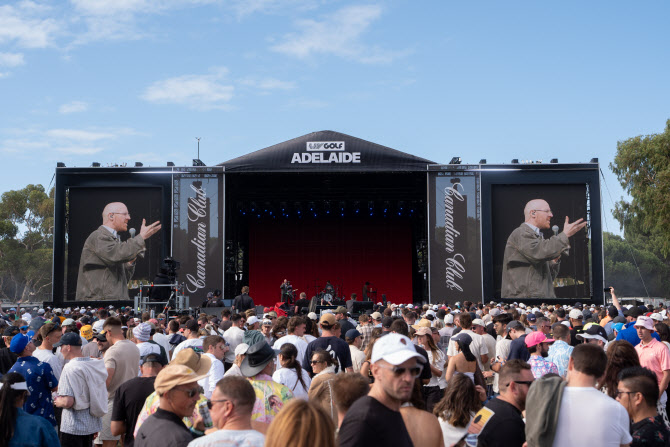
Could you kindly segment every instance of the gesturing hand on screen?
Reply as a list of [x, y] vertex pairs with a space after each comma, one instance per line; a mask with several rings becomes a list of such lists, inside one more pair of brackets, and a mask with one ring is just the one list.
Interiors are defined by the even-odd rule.
[[587, 223], [583, 218], [581, 218], [572, 223], [573, 224], [569, 223], [569, 218], [570, 217], [566, 216], [563, 232], [569, 237], [573, 236], [575, 234], [585, 227]]
[[159, 221], [157, 221], [152, 224], [148, 226], [146, 226], [146, 221], [147, 220], [143, 219], [142, 224], [140, 231], [140, 236], [145, 240], [147, 239], [157, 232], [161, 229], [161, 225]]

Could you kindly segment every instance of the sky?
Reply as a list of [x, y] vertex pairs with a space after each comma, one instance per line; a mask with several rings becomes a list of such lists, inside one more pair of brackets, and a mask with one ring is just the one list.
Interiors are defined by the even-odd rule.
[[59, 160], [71, 167], [143, 162], [145, 166], [190, 165], [200, 137], [200, 158], [209, 166], [313, 131], [335, 130], [445, 164], [458, 155], [468, 164], [485, 157], [490, 163], [509, 163], [512, 158], [575, 163], [598, 157], [604, 174], [603, 195], [605, 230], [620, 232], [611, 215], [612, 202], [624, 194], [609, 166], [616, 153], [617, 142], [639, 135], [661, 133], [670, 114], [670, 54], [669, 1], [589, 1], [422, 1], [398, 0], [356, 2], [329, 0], [54, 0], [50, 1], [0, 1], [0, 155], [3, 159], [0, 192], [38, 183], [48, 188]]

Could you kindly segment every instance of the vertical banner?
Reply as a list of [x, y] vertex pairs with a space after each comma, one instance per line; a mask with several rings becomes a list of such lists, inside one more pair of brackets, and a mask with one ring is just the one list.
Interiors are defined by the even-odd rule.
[[173, 234], [172, 257], [181, 264], [177, 273], [178, 281], [185, 284], [185, 294], [189, 295], [192, 306], [197, 306], [206, 299], [207, 292], [223, 288], [223, 228], [222, 195], [223, 180], [220, 168], [180, 168], [180, 172], [175, 174], [173, 181]]
[[446, 301], [452, 304], [458, 301], [468, 300], [474, 302], [481, 301], [482, 293], [480, 234], [479, 177], [478, 166], [458, 165], [431, 167], [429, 174], [429, 203], [431, 208], [429, 218], [430, 274], [430, 302], [439, 302]]

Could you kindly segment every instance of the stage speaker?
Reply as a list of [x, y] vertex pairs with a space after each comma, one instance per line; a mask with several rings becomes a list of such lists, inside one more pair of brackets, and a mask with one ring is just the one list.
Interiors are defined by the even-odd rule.
[[374, 302], [372, 301], [361, 301], [363, 302], [354, 301], [352, 304], [351, 313], [354, 314], [360, 314], [364, 313], [368, 310], [372, 310], [374, 306]]

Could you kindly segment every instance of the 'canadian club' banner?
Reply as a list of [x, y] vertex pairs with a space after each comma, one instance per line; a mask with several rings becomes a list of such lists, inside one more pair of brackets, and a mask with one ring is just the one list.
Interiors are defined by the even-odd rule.
[[445, 300], [452, 304], [458, 301], [468, 300], [475, 302], [481, 301], [482, 294], [481, 273], [480, 226], [479, 206], [477, 202], [479, 186], [479, 177], [478, 166], [461, 165], [456, 168], [452, 164], [448, 171], [440, 170], [430, 171], [429, 203], [431, 207], [429, 215], [430, 247], [430, 302], [440, 302]]
[[193, 168], [193, 172], [176, 174], [173, 181], [173, 258], [180, 263], [180, 268], [177, 272], [179, 282], [185, 285], [184, 293], [190, 297], [191, 306], [199, 306], [206, 298], [207, 292], [222, 288], [223, 280], [222, 268], [223, 264], [222, 209], [222, 174], [202, 172], [210, 168]]

